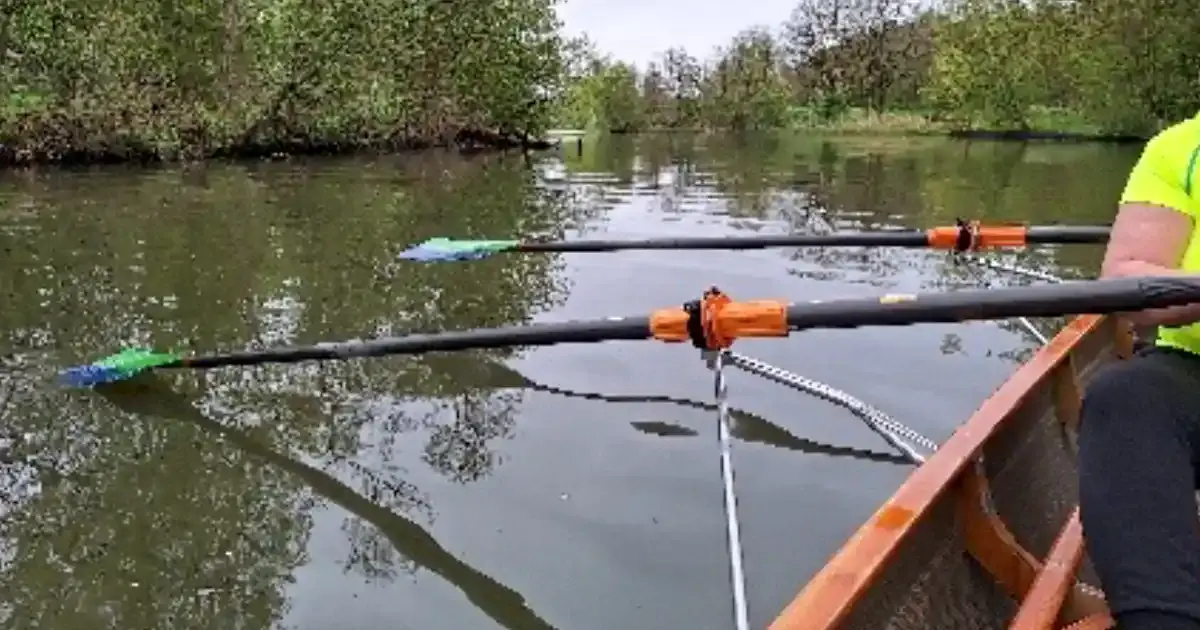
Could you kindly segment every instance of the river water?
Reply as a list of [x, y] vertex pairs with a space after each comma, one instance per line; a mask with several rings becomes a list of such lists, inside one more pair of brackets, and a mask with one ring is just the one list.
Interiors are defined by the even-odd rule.
[[[2, 431], [0, 617], [7, 628], [579, 629], [732, 627], [711, 375], [690, 347], [634, 342], [165, 374], [104, 393], [61, 390], [53, 384], [54, 371], [136, 345], [205, 351], [527, 322], [639, 314], [694, 298], [712, 283], [742, 299], [821, 299], [1017, 282], [989, 272], [981, 280], [935, 251], [845, 249], [500, 256], [483, 262], [425, 265], [396, 261], [397, 251], [426, 237], [635, 237], [930, 227], [960, 217], [1083, 224], [1111, 221], [1116, 196], [1138, 150], [1104, 146], [971, 143], [938, 139], [644, 137], [603, 140], [526, 163], [518, 157], [423, 154], [372, 159], [307, 160], [160, 170], [114, 169], [9, 173], [0, 177], [0, 427]], [[848, 412], [739, 372], [729, 378], [736, 437], [734, 451], [753, 627], [763, 627], [912, 470]], [[787, 340], [746, 340], [740, 351], [848, 391], [934, 439], [943, 441], [1036, 345], [1012, 324], [975, 323], [803, 333]], [[1075, 278], [1096, 273], [1098, 246], [1065, 246], [1001, 257]]]

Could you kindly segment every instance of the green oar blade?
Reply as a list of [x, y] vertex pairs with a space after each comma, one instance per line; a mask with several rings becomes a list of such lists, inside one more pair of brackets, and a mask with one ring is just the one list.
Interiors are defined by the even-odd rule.
[[69, 368], [59, 373], [61, 382], [74, 387], [89, 387], [127, 379], [145, 370], [175, 364], [182, 359], [181, 355], [170, 353], [162, 353], [143, 348], [130, 348], [87, 365]]
[[430, 239], [399, 254], [402, 259], [424, 262], [436, 262], [470, 260], [478, 260], [496, 253], [513, 249], [519, 245], [519, 241], [513, 240], [457, 240], [440, 237]]

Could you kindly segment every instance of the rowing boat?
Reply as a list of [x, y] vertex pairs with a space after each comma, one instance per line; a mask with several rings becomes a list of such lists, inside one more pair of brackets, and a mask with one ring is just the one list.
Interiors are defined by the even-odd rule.
[[1084, 551], [1078, 512], [1076, 445], [1081, 389], [1101, 365], [1131, 355], [1134, 333], [1122, 320], [1112, 316], [1082, 316], [1075, 319], [1007, 380], [858, 530], [774, 621], [769, 630], [865, 629], [914, 630], [920, 629], [1105, 630], [1113, 626], [1096, 578]]

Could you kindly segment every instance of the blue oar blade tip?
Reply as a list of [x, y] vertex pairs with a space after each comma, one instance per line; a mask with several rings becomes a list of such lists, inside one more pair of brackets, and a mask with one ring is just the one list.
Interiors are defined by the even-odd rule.
[[61, 371], [59, 377], [60, 382], [70, 387], [81, 388], [87, 388], [108, 383], [124, 380], [128, 376], [127, 372], [111, 367], [93, 364], [69, 368]]

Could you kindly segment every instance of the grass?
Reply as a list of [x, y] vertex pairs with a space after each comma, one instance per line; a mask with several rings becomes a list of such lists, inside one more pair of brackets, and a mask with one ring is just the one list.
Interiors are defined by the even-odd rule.
[[[978, 130], [999, 131], [1011, 130], [1007, 126], [980, 119], [956, 120], [935, 120], [929, 112], [910, 110], [900, 110], [876, 112], [861, 108], [850, 108], [831, 119], [824, 119], [815, 107], [797, 106], [792, 109], [792, 129], [851, 135], [944, 135], [954, 131]], [[1102, 129], [1076, 113], [1063, 108], [1036, 106], [1030, 108], [1027, 116], [1028, 132], [1075, 134], [1089, 136], [1105, 134]]]
[[1088, 135], [1099, 135], [1104, 133], [1103, 129], [1088, 121], [1078, 114], [1064, 108], [1036, 106], [1030, 108], [1029, 116], [1030, 128], [1041, 131], [1056, 131], [1066, 133], [1072, 133]]
[[[1025, 128], [1009, 123], [1002, 123], [982, 115], [948, 115], [936, 116], [933, 111], [919, 108], [886, 110], [879, 112], [859, 107], [849, 107], [832, 116], [827, 116], [816, 104], [795, 104], [788, 108], [781, 130], [839, 135], [890, 136], [944, 136], [954, 132], [972, 131], [995, 132], [1026, 132], [1034, 134], [1062, 134], [1080, 139], [1101, 139], [1108, 135], [1102, 127], [1089, 121], [1076, 112], [1061, 107], [1031, 106], [1026, 113]], [[588, 124], [578, 128], [589, 134], [604, 131], [594, 115]], [[685, 131], [685, 129], [650, 127], [639, 131], [645, 132], [666, 131]], [[718, 131], [702, 126], [691, 131]]]
[[791, 113], [792, 121], [790, 127], [795, 130], [817, 131], [827, 133], [855, 135], [943, 135], [951, 129], [948, 125], [934, 121], [924, 113], [907, 111], [876, 112], [861, 108], [851, 108], [831, 118], [822, 117], [816, 109], [811, 107], [794, 107]]

